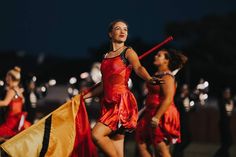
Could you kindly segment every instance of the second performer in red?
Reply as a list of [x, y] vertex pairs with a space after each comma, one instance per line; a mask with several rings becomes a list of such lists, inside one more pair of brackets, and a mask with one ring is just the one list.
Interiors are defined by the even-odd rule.
[[162, 50], [157, 53], [154, 60], [154, 64], [158, 69], [154, 75], [164, 80], [165, 83], [160, 85], [153, 85], [147, 84], [148, 92], [146, 100], [145, 107], [146, 108], [140, 118], [136, 131], [136, 141], [138, 144], [139, 153], [141, 157], [151, 157], [153, 152], [150, 152], [149, 146], [153, 146], [155, 152], [155, 156], [170, 157], [169, 145], [180, 141], [180, 122], [179, 113], [173, 101], [176, 89], [176, 85], [174, 76], [172, 73], [174, 70], [182, 68], [183, 64], [187, 61], [187, 58], [183, 55], [174, 50]]

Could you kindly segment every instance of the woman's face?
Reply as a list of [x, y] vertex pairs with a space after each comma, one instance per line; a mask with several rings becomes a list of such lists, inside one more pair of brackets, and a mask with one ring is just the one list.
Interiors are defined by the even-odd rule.
[[7, 85], [10, 85], [12, 81], [12, 79], [10, 75], [8, 74], [7, 73], [5, 80]]
[[122, 22], [118, 22], [116, 23], [115, 23], [112, 30], [109, 34], [110, 38], [115, 42], [121, 42], [121, 43], [126, 41], [128, 33], [128, 28], [126, 24]]
[[169, 60], [165, 58], [165, 54], [168, 52], [165, 51], [160, 51], [155, 55], [153, 64], [158, 67], [165, 64], [168, 64]]

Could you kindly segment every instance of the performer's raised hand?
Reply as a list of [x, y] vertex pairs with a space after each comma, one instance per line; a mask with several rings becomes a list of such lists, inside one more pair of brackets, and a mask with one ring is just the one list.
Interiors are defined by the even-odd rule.
[[160, 120], [154, 116], [151, 120], [151, 126], [155, 128], [159, 126], [158, 125]]

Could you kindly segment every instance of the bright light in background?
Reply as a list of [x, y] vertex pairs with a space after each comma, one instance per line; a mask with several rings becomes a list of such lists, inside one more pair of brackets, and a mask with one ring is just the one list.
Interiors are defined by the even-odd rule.
[[209, 82], [207, 81], [206, 82], [205, 80], [204, 85], [206, 89], [209, 85]]
[[130, 89], [134, 86], [133, 85], [132, 81], [129, 77], [128, 84], [129, 89]]
[[75, 84], [77, 81], [78, 80], [74, 77], [71, 77], [69, 81], [70, 84]]
[[204, 90], [202, 89], [206, 89], [205, 88], [204, 84], [198, 84], [197, 87], [197, 89]]
[[195, 105], [194, 101], [190, 101], [190, 105], [189, 103], [190, 107], [193, 107]]
[[92, 103], [92, 98], [88, 98], [86, 100], [85, 98], [85, 102], [88, 104], [86, 105], [90, 105], [91, 101]]
[[69, 94], [72, 94], [73, 92], [73, 90], [70, 86], [67, 90]]
[[80, 92], [76, 89], [73, 90], [73, 95], [76, 95]]
[[209, 82], [207, 81], [203, 81], [205, 82], [200, 83], [197, 85], [197, 89], [202, 90], [206, 89], [209, 85]]
[[206, 100], [208, 97], [208, 95], [206, 94], [200, 94], [199, 97], [200, 100]]
[[93, 128], [95, 126], [96, 122], [95, 120], [91, 120], [90, 123], [90, 127]]
[[78, 89], [69, 87], [67, 90], [67, 92], [70, 93], [68, 94], [73, 96], [78, 94], [79, 92], [79, 90]]
[[34, 76], [32, 77], [32, 81], [36, 82], [37, 78], [38, 77]]
[[48, 84], [50, 85], [48, 86], [52, 86], [56, 85], [56, 80], [55, 79], [51, 79], [52, 80], [49, 80]]
[[46, 92], [46, 87], [44, 86], [42, 86], [41, 89], [42, 92]]
[[87, 78], [88, 76], [89, 78], [89, 73], [88, 72], [84, 72], [80, 74], [80, 78], [83, 79]]
[[97, 83], [101, 81], [101, 77], [102, 77], [100, 69], [101, 63], [97, 62], [95, 62], [92, 67], [90, 73], [91, 77], [95, 84], [96, 83]]
[[4, 86], [4, 81], [0, 80], [0, 86]]

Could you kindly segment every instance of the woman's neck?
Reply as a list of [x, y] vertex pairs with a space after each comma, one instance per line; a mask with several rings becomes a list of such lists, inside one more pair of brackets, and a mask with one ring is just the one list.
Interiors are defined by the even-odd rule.
[[9, 88], [14, 88], [14, 89], [18, 87], [18, 84], [17, 83], [13, 83], [9, 85]]
[[171, 72], [169, 68], [165, 66], [162, 66], [158, 67], [157, 73], [158, 71], [158, 73], [165, 72]]
[[124, 47], [124, 43], [123, 42], [121, 43], [114, 43], [113, 41], [112, 46], [112, 51], [115, 51], [113, 52], [117, 51], [123, 47]]

